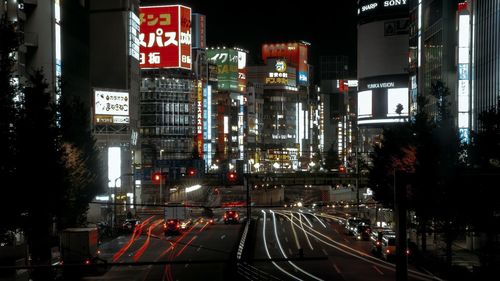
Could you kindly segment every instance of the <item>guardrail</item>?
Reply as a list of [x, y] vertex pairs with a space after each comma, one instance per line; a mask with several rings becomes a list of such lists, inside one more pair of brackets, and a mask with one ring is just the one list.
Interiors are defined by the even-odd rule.
[[240, 241], [238, 248], [237, 255], [237, 259], [240, 260], [242, 256], [243, 251], [246, 239], [248, 232], [249, 227], [251, 219], [249, 218], [247, 218], [247, 221], [241, 238]]

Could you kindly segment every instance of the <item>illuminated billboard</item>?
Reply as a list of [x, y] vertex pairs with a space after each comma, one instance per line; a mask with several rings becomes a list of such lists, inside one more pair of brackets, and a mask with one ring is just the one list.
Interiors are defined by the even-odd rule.
[[97, 124], [129, 124], [129, 93], [127, 92], [116, 91], [106, 90], [94, 90], [94, 108], [95, 120]]
[[163, 6], [141, 7], [140, 12], [140, 68], [182, 68], [191, 70], [191, 9], [187, 7], [179, 5], [172, 5], [170, 6]]
[[360, 79], [358, 85], [358, 95], [357, 99], [358, 115], [358, 125], [379, 124], [386, 123], [403, 122], [407, 120], [409, 116], [409, 103], [408, 74], [399, 74], [397, 75], [386, 75]]
[[287, 65], [286, 61], [282, 59], [270, 59], [268, 62], [268, 66], [272, 66], [266, 74], [264, 81], [267, 89], [270, 86], [274, 86], [274, 88], [292, 87], [296, 87], [296, 77], [295, 73], [296, 69]]
[[307, 85], [309, 80], [308, 63], [308, 48], [309, 44], [301, 42], [299, 43], [289, 43], [267, 44], [262, 44], [262, 58], [267, 64], [267, 60], [271, 58], [280, 59], [285, 59], [287, 63], [291, 64], [296, 68], [297, 72], [296, 76], [297, 78], [297, 83], [301, 85]]
[[203, 103], [203, 87], [202, 82], [203, 81], [199, 80], [197, 86], [197, 147], [200, 158], [204, 157], [203, 156]]
[[366, 21], [380, 19], [381, 17], [392, 16], [404, 15], [408, 15], [409, 11], [409, 5], [408, 7], [409, 0], [359, 0], [358, 3], [358, 18], [361, 22]]
[[240, 71], [238, 67], [238, 55], [238, 51], [234, 49], [211, 49], [207, 51], [208, 59], [213, 63], [217, 65], [218, 90], [222, 90], [235, 91], [240, 91], [238, 84], [238, 79]]
[[238, 88], [240, 92], [246, 92], [246, 70], [247, 54], [246, 52], [238, 50]]

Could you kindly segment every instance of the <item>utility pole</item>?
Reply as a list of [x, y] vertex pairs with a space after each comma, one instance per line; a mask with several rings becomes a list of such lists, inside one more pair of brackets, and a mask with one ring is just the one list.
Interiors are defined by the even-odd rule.
[[360, 217], [360, 205], [359, 186], [359, 162], [358, 155], [359, 151], [357, 147], [355, 151], [355, 153], [356, 171], [356, 176], [355, 180], [356, 186], [356, 193], [357, 211], [357, 217]]
[[394, 211], [396, 226], [396, 281], [408, 281], [408, 273], [407, 256], [406, 252], [407, 248], [406, 222], [406, 193], [407, 185], [409, 184], [407, 174], [399, 173], [400, 177], [397, 179], [398, 172], [394, 168]]
[[251, 202], [250, 197], [250, 184], [248, 180], [248, 175], [250, 174], [244, 174], [244, 184], [246, 188], [246, 197], [247, 215], [247, 220], [250, 220], [251, 218], [251, 205], [250, 207]]

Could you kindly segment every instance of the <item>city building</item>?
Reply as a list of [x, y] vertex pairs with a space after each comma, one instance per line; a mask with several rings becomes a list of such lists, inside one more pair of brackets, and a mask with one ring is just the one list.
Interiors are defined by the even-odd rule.
[[[9, 0], [7, 1], [0, 1], [0, 17], [4, 18], [8, 21], [17, 23], [17, 28], [21, 44], [16, 54], [17, 64], [15, 71], [20, 83], [25, 84], [33, 73], [38, 70], [42, 70], [45, 78], [48, 85], [48, 89], [56, 101], [59, 93], [59, 86], [58, 82], [61, 77], [62, 50], [61, 33], [61, 4], [59, 0], [23, 1]], [[46, 40], [46, 38], [51, 38], [51, 40]]]
[[[357, 80], [350, 78], [348, 56], [320, 56], [320, 96], [319, 94], [321, 122], [320, 131], [321, 148], [320, 149], [324, 163], [327, 169], [338, 169], [340, 165], [346, 167], [351, 166], [348, 160], [353, 156], [355, 152], [357, 120], [356, 114], [357, 104]], [[338, 159], [331, 159], [334, 152], [336, 153]], [[334, 167], [330, 167], [335, 162], [339, 163]], [[329, 161], [325, 161], [328, 156]]]
[[389, 1], [359, 0], [358, 5], [358, 47], [357, 70], [358, 76], [357, 119], [359, 134], [358, 144], [360, 153], [371, 151], [373, 146], [378, 143], [383, 127], [399, 122], [404, 122], [408, 120], [409, 114], [408, 79], [408, 50], [409, 46], [408, 29], [409, 25], [408, 12], [408, 1]]
[[320, 136], [322, 157], [326, 164], [326, 158], [332, 158], [331, 152], [336, 152], [338, 163], [337, 167], [331, 167], [331, 162], [335, 162], [330, 159], [326, 169], [337, 169], [341, 166], [348, 168], [355, 168], [352, 160], [355, 156], [356, 148], [357, 118], [356, 114], [357, 102], [357, 80], [349, 80], [337, 79], [335, 80], [321, 80], [321, 85], [319, 98], [320, 102]]
[[[260, 150], [249, 161], [261, 171], [270, 171], [283, 172], [308, 169], [312, 157], [311, 130], [311, 106], [309, 86], [310, 74], [308, 62], [308, 53], [309, 43], [301, 41], [288, 43], [262, 44], [262, 58], [265, 65], [248, 66], [248, 81], [252, 83], [255, 90], [256, 103], [261, 92], [256, 90], [262, 86], [262, 113], [257, 111], [257, 116], [261, 114], [263, 120], [257, 123], [258, 128], [257, 132], [261, 134], [258, 146]], [[256, 111], [261, 107], [255, 107]]]
[[[478, 119], [480, 113], [497, 104], [498, 97], [500, 90], [498, 74], [500, 70], [500, 52], [498, 46], [498, 35], [499, 3], [495, 1], [436, 1], [420, 0], [411, 2], [410, 11], [410, 92], [413, 108], [416, 108], [416, 95], [422, 95], [430, 99], [430, 113], [435, 112], [435, 100], [429, 96], [430, 88], [433, 82], [440, 81], [449, 89], [451, 94], [447, 99], [450, 105], [450, 111], [455, 121], [455, 125], [459, 130], [462, 141], [468, 142], [471, 130], [478, 130], [481, 126]], [[448, 51], [456, 49], [456, 54]]]
[[478, 119], [478, 115], [482, 112], [489, 109], [497, 104], [500, 93], [500, 2], [493, 0], [475, 0], [466, 2], [471, 4], [467, 12], [461, 9], [459, 15], [462, 19], [468, 15], [472, 15], [471, 23], [472, 25], [471, 56], [472, 56], [470, 68], [471, 72], [471, 98], [472, 98], [470, 111], [472, 112], [471, 121], [471, 126], [473, 130], [481, 129], [481, 125]]
[[[164, 6], [140, 6], [140, 13], [141, 22], [140, 29], [140, 61], [141, 75], [140, 98], [140, 139], [143, 188], [142, 192], [143, 202], [158, 203], [168, 201], [170, 187], [184, 177], [189, 176], [198, 177], [202, 176], [204, 171], [203, 156], [202, 111], [203, 105], [203, 74], [206, 67], [202, 64], [192, 59], [203, 60], [203, 55], [192, 51], [192, 16], [190, 8], [182, 5], [166, 5]], [[151, 176], [158, 172], [166, 174], [158, 189]]]
[[[116, 196], [115, 202], [128, 203], [140, 203], [141, 187], [139, 179], [136, 175], [136, 170], [140, 168], [138, 127], [139, 123], [139, 85], [140, 81], [139, 64], [139, 0], [123, 1], [116, 0], [104, 1], [92, 0], [87, 2], [89, 30], [89, 77], [91, 92], [91, 110], [93, 118], [92, 124], [97, 146], [100, 152], [107, 174], [110, 197]], [[67, 20], [72, 21], [74, 26], [76, 18]], [[80, 36], [75, 34], [74, 38]]]
[[239, 48], [211, 47], [206, 50], [209, 62], [217, 66], [217, 82], [216, 91], [211, 95], [214, 101], [211, 112], [216, 112], [212, 116], [213, 124], [216, 124], [213, 132], [216, 140], [214, 154], [216, 165], [222, 174], [231, 171], [242, 173], [249, 170], [246, 162], [247, 152], [246, 142], [247, 120], [247, 51]]

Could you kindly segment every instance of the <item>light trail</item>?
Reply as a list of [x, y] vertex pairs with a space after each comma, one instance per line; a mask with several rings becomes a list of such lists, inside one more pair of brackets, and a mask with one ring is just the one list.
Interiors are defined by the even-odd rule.
[[134, 242], [138, 239], [142, 232], [142, 228], [150, 222], [156, 215], [153, 215], [135, 227], [132, 235], [128, 242], [119, 250], [113, 255], [113, 262], [117, 262], [117, 261], [130, 247]]
[[138, 249], [134, 255], [133, 260], [134, 258], [134, 262], [137, 262], [140, 257], [142, 256], [149, 245], [150, 244], [151, 234], [152, 230], [158, 226], [159, 225], [163, 223], [164, 219], [159, 219], [149, 226], [148, 231], [148, 235], [145, 241], [142, 246]]
[[292, 230], [296, 244], [297, 249], [300, 249], [301, 248], [300, 245], [297, 234], [296, 233], [294, 226], [292, 222], [293, 218], [293, 214], [291, 212], [291, 217], [290, 222]]
[[[377, 265], [381, 267], [391, 271], [395, 271], [395, 268], [393, 264], [377, 259], [365, 253], [333, 240], [329, 237], [325, 235], [306, 225], [309, 229], [319, 235], [319, 236], [313, 234], [312, 232], [306, 231], [308, 233], [313, 237], [319, 241], [343, 253], [369, 263], [373, 265]], [[425, 278], [428, 280], [441, 280], [435, 276], [426, 274], [412, 270], [408, 270], [409, 274], [414, 277], [421, 278]], [[330, 243], [320, 238], [320, 236], [324, 238], [333, 243]], [[342, 247], [347, 249], [347, 250], [340, 248]], [[285, 217], [289, 218], [285, 214]], [[294, 224], [298, 225], [294, 221]]]
[[[260, 211], [264, 214], [263, 217], [263, 229], [262, 233], [264, 246], [266, 253], [269, 259], [272, 259], [271, 254], [270, 256], [269, 250], [267, 246], [266, 235], [265, 236], [266, 224], [266, 212], [263, 210]], [[293, 279], [303, 281], [300, 278], [292, 274], [291, 274], [279, 266], [278, 266], [276, 262], [272, 261], [272, 264], [282, 272]]]
[[[288, 258], [283, 249], [281, 245], [276, 226], [276, 219], [275, 214], [271, 209], [270, 213], [271, 211], [273, 218], [274, 231], [277, 243], [278, 243], [278, 246], [284, 258]], [[313, 275], [294, 264], [293, 262], [289, 261], [287, 262], [297, 270], [316, 280], [321, 281], [323, 281], [323, 279], [321, 279]]]

